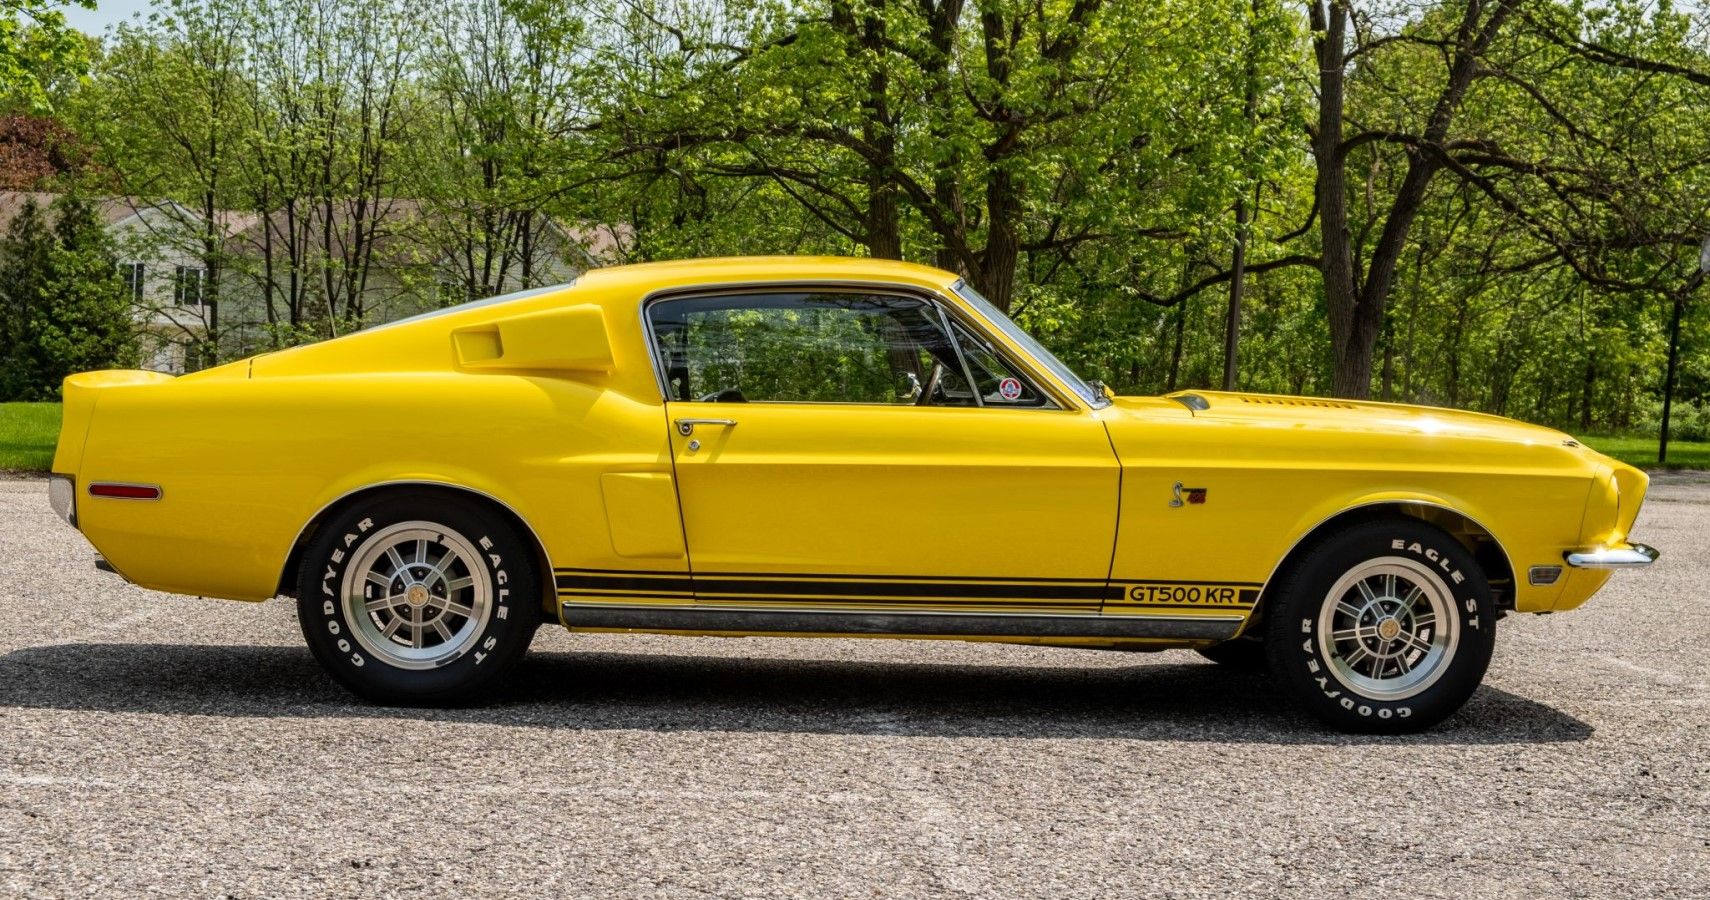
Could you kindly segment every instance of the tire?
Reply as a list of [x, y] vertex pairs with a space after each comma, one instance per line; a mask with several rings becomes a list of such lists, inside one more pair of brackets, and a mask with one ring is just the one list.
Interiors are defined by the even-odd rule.
[[1199, 648], [1195, 651], [1207, 659], [1229, 669], [1246, 672], [1263, 672], [1268, 666], [1266, 647], [1263, 641], [1241, 638]]
[[1334, 728], [1353, 733], [1396, 734], [1423, 731], [1458, 710], [1479, 686], [1494, 650], [1495, 615], [1490, 587], [1471, 553], [1450, 535], [1426, 523], [1409, 519], [1386, 519], [1355, 524], [1318, 543], [1284, 574], [1276, 589], [1277, 606], [1268, 613], [1266, 646], [1273, 678], [1291, 698]]
[[505, 518], [477, 501], [436, 494], [359, 499], [326, 522], [305, 550], [299, 576], [298, 619], [311, 652], [335, 679], [358, 696], [385, 705], [444, 706], [467, 702], [495, 683], [523, 657], [541, 620], [541, 578], [532, 544]]

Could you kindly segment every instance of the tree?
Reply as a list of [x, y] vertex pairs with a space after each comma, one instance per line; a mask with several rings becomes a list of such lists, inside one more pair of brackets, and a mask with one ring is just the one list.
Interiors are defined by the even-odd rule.
[[46, 116], [24, 115], [0, 116], [0, 189], [29, 191], [42, 189], [58, 177], [77, 175], [88, 162], [89, 150], [82, 138], [58, 120]]
[[66, 195], [44, 213], [31, 200], [24, 204], [0, 245], [0, 348], [0, 400], [57, 400], [64, 377], [80, 371], [136, 366], [137, 346], [128, 294], [116, 271], [114, 257], [104, 227], [91, 206], [74, 195]]
[[193, 312], [174, 307], [165, 317], [176, 323], [184, 340], [200, 343], [203, 358], [213, 360], [221, 343], [220, 292], [231, 260], [224, 212], [239, 198], [233, 182], [239, 163], [241, 124], [252, 92], [241, 68], [240, 11], [230, 0], [164, 0], [148, 27], [121, 26], [109, 51], [96, 68], [95, 84], [72, 101], [68, 111], [97, 142], [110, 185], [178, 227], [156, 231], [150, 239], [198, 259], [204, 272], [203, 302]]
[[[916, 256], [959, 272], [1002, 309], [1013, 307], [1021, 286], [1067, 273], [1106, 252], [1129, 260], [1121, 280], [1134, 299], [1170, 304], [1230, 278], [1227, 271], [1197, 279], [1185, 294], [1174, 285], [1181, 251], [1195, 234], [1232, 229], [1220, 214], [1251, 192], [1238, 163], [1245, 154], [1272, 163], [1273, 153], [1247, 139], [1256, 131], [1242, 104], [1249, 91], [1267, 112], [1291, 108], [1277, 100], [1282, 67], [1234, 65], [1216, 49], [1228, 32], [1266, 31], [1256, 48], [1289, 43], [1293, 25], [1266, 3], [1256, 16], [1245, 6], [1197, 5], [1191, 15], [1172, 8], [1087, 0], [1051, 5], [1015, 0], [904, 2], [897, 0], [830, 0], [781, 13], [767, 6], [737, 20], [754, 23], [739, 34], [720, 16], [673, 23], [647, 3], [630, 29], [670, 33], [676, 42], [633, 67], [596, 125], [616, 143], [610, 155], [633, 173], [668, 176], [685, 191], [706, 197], [710, 180], [738, 179], [765, 185], [806, 212], [834, 240], [882, 257]], [[1161, 273], [1173, 286], [1165, 292], [1146, 288]], [[1268, 259], [1247, 268], [1265, 272], [1278, 264]]]
[[[52, 106], [50, 85], [66, 75], [80, 73], [88, 61], [89, 45], [85, 38], [67, 25], [60, 3], [49, 0], [0, 0], [0, 97], [11, 111], [47, 112]], [[95, 9], [94, 0], [69, 0], [84, 9]]]
[[575, 122], [579, 99], [593, 87], [571, 51], [581, 35], [581, 24], [570, 7], [542, 0], [462, 0], [448, 5], [426, 56], [423, 139], [405, 143], [409, 189], [423, 204], [410, 228], [432, 258], [426, 261], [438, 280], [457, 285], [456, 296], [444, 299], [462, 301], [535, 286], [548, 261], [544, 233], [553, 226], [546, 209], [561, 192], [563, 154], [557, 138]]

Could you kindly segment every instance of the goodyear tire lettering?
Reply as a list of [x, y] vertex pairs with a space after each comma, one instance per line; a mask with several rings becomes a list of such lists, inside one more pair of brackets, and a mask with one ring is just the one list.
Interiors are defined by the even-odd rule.
[[[1283, 577], [1275, 595], [1268, 586], [1266, 596], [1276, 596], [1280, 606], [1270, 628], [1272, 670], [1298, 700], [1335, 726], [1354, 731], [1390, 732], [1411, 731], [1438, 721], [1459, 707], [1481, 679], [1492, 645], [1484, 611], [1492, 602], [1483, 572], [1476, 567], [1469, 550], [1452, 536], [1426, 523], [1412, 520], [1376, 520], [1355, 524], [1327, 538]], [[1458, 620], [1459, 637], [1453, 654], [1437, 663], [1444, 667], [1434, 680], [1405, 697], [1389, 700], [1363, 692], [1360, 682], [1344, 682], [1342, 671], [1323, 655], [1341, 652], [1337, 642], [1319, 638], [1325, 604], [1340, 601], [1328, 592], [1347, 572], [1389, 556], [1406, 557], [1435, 574], [1439, 590], [1446, 592], [1446, 615]]]
[[[307, 548], [299, 575], [298, 612], [305, 637], [321, 662], [350, 689], [378, 702], [453, 702], [487, 684], [522, 656], [533, 636], [540, 610], [527, 602], [540, 596], [540, 574], [534, 570], [524, 537], [481, 504], [394, 495], [373, 500], [370, 508], [335, 519], [327, 525], [326, 533]], [[432, 668], [406, 669], [382, 654], [379, 665], [370, 665], [355, 623], [346, 619], [346, 605], [352, 618], [363, 614], [360, 601], [344, 602], [344, 582], [365, 541], [397, 522], [417, 520], [437, 524], [443, 534], [475, 537], [481, 552], [469, 560], [471, 577], [484, 582], [490, 605], [478, 637], [461, 652], [435, 660]], [[373, 599], [372, 585], [351, 586]], [[525, 602], [513, 605], [513, 592]]]

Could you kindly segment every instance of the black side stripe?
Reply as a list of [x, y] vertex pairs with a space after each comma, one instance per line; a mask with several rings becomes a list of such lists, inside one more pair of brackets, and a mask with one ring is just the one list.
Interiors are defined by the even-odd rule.
[[760, 605], [783, 604], [789, 605], [870, 606], [920, 606], [933, 605], [971, 608], [996, 606], [1024, 608], [1039, 608], [1066, 611], [1078, 610], [1095, 612], [1100, 609], [1100, 604], [1068, 604], [1058, 601], [969, 598], [948, 598], [926, 597], [905, 599], [877, 597], [821, 597], [729, 595], [707, 597], [703, 596], [703, 604], [715, 607], [721, 604], [742, 605]]
[[[715, 573], [691, 577], [688, 573], [563, 569], [554, 572], [558, 591], [575, 596], [632, 596], [665, 599], [686, 599], [697, 596], [712, 599], [746, 599], [771, 597], [805, 600], [812, 598], [897, 598], [904, 602], [928, 602], [958, 600], [1002, 601], [1010, 605], [1050, 605], [1077, 602], [1094, 605], [1106, 603], [1153, 608], [1245, 608], [1257, 603], [1260, 585], [1234, 582], [1123, 581], [1110, 583], [1067, 579], [991, 579], [890, 576], [798, 575], [787, 574], [745, 575]], [[1137, 585], [1237, 588], [1236, 606], [1203, 602], [1126, 603], [1129, 589]]]
[[[1000, 578], [965, 576], [864, 574], [782, 573], [748, 573], [721, 572], [700, 574], [699, 578], [754, 579], [871, 581], [899, 581], [961, 583], [1056, 584], [1105, 584], [1105, 579], [1071, 578], [1004, 577]], [[665, 578], [689, 578], [689, 573], [682, 571], [657, 571], [561, 568], [554, 571], [559, 576], [570, 575], [615, 576]], [[1236, 586], [1233, 582], [1165, 581], [1125, 580], [1122, 584], [1162, 584], [1188, 586]]]
[[668, 576], [638, 573], [632, 575], [600, 574], [565, 574], [561, 571], [556, 576], [557, 587], [561, 590], [575, 589], [635, 592], [660, 592], [688, 594], [692, 592], [691, 579], [682, 573], [674, 573]]
[[749, 595], [910, 597], [1003, 598], [1100, 602], [1107, 597], [1107, 588], [1101, 584], [1065, 585], [983, 583], [948, 583], [792, 581], [729, 580], [716, 576], [694, 578], [696, 596]]
[[[998, 578], [966, 576], [862, 574], [791, 573], [761, 572], [755, 573], [733, 572], [716, 572], [696, 575], [700, 578], [871, 581], [900, 581], [966, 583], [1087, 584], [1091, 583], [1104, 584], [1104, 579], [1070, 578], [1006, 577]], [[581, 569], [557, 569], [557, 574], [606, 574], [643, 575], [663, 577], [687, 577], [687, 572], [652, 572]], [[1169, 582], [1173, 584], [1191, 584], [1188, 582]]]

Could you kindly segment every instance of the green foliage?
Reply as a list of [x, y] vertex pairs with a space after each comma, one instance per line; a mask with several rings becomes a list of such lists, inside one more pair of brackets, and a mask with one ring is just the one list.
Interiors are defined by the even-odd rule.
[[[268, 252], [210, 234], [193, 252], [264, 298], [266, 312], [239, 339], [217, 338], [227, 354], [325, 338], [388, 314], [362, 293], [378, 235], [413, 234], [424, 248], [415, 258], [385, 257], [407, 292], [464, 300], [540, 282], [531, 254], [549, 225], [608, 224], [620, 237], [611, 262], [770, 252], [893, 255], [956, 270], [1086, 375], [1129, 393], [1220, 384], [1228, 281], [1238, 238], [1246, 249], [1238, 386], [1248, 390], [1325, 394], [1335, 385], [1315, 199], [1318, 64], [1301, 4], [1279, 0], [572, 0], [463, 0], [432, 7], [418, 0], [303, 5], [277, 0], [161, 0], [149, 25], [121, 30], [84, 83], [59, 108], [99, 152], [99, 190], [175, 198], [188, 207], [277, 216]], [[1494, 5], [1439, 0], [1400, 8], [1355, 2], [1344, 115], [1349, 241], [1364, 271], [1420, 158], [1440, 166], [1407, 218], [1370, 373], [1375, 397], [1482, 409], [1573, 428], [1623, 431], [1654, 424], [1672, 299], [1689, 278], [1710, 213], [1710, 24], [1702, 10], [1626, 0], [1525, 3], [1481, 53], [1446, 139], [1428, 147], [1419, 136], [1451, 76], [1447, 42], [1470, 10], [1486, 17]], [[1686, 303], [1680, 388], [1684, 411], [1710, 401], [1710, 321], [1703, 287]], [[323, 218], [345, 223], [332, 242], [315, 230]]]
[[90, 205], [74, 195], [66, 195], [45, 212], [28, 201], [0, 243], [0, 400], [42, 400], [58, 398], [64, 377], [82, 371], [135, 366], [138, 354], [129, 298], [115, 267], [115, 261], [106, 231]]
[[[10, 112], [44, 112], [52, 108], [54, 95], [65, 89], [65, 80], [79, 77], [88, 63], [89, 43], [85, 37], [67, 26], [61, 4], [50, 0], [0, 0], [0, 100]], [[94, 9], [94, 0], [69, 0], [82, 8]]]

